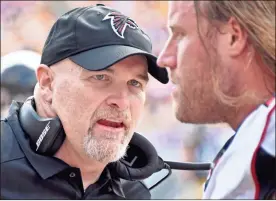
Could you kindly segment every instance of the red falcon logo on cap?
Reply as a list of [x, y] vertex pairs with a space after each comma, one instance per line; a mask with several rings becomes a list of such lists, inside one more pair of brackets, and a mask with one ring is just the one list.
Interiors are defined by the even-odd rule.
[[139, 28], [137, 24], [132, 20], [128, 17], [125, 16], [120, 13], [116, 12], [112, 12], [108, 14], [107, 14], [102, 21], [109, 19], [110, 19], [111, 25], [111, 26], [113, 30], [120, 38], [124, 38], [124, 33], [127, 26], [133, 29], [137, 29]]

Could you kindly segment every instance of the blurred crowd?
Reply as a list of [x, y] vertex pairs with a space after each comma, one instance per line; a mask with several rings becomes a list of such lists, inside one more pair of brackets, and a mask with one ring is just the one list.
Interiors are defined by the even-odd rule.
[[[1, 118], [7, 113], [8, 107], [12, 100], [22, 101], [32, 94], [34, 86], [36, 82], [35, 73], [35, 69], [40, 61], [40, 56], [47, 35], [52, 25], [59, 16], [71, 9], [77, 7], [92, 5], [99, 3], [105, 4], [117, 9], [134, 19], [141, 28], [151, 37], [153, 44], [153, 51], [155, 55], [158, 55], [168, 36], [166, 25], [167, 13], [167, 1], [1, 1]], [[182, 162], [189, 161], [195, 161], [200, 162], [212, 160], [221, 147], [234, 132], [226, 125], [194, 125], [179, 123], [174, 116], [170, 94], [171, 90], [171, 84], [163, 85], [151, 78], [147, 91], [147, 96], [146, 111], [142, 121], [137, 130], [151, 141], [156, 148], [160, 156], [165, 160]], [[173, 175], [152, 191], [152, 198], [157, 199], [193, 199], [200, 198], [202, 193], [202, 185], [206, 178], [208, 172], [177, 171], [173, 171]], [[148, 186], [152, 185], [163, 177], [167, 173], [162, 171], [157, 173], [145, 181]]]

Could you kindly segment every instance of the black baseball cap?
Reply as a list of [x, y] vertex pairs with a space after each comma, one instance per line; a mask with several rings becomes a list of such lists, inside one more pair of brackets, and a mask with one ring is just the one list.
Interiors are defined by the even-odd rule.
[[157, 58], [152, 53], [152, 45], [150, 39], [133, 20], [118, 11], [106, 6], [102, 4], [98, 4], [95, 6], [76, 8], [62, 15], [55, 23], [51, 29], [44, 46], [41, 61], [41, 63], [50, 66], [66, 58], [70, 58], [75, 63], [88, 70], [96, 71], [105, 69], [125, 58], [134, 55], [142, 55], [146, 56], [148, 64], [148, 71], [152, 76], [162, 83], [166, 84], [168, 81], [168, 74], [166, 68], [159, 68], [156, 62]]

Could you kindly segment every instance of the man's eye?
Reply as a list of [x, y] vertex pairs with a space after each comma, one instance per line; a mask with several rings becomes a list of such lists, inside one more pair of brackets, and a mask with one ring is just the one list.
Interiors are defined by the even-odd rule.
[[129, 84], [135, 87], [142, 87], [142, 84], [136, 80], [131, 80], [130, 79]]
[[104, 75], [96, 75], [92, 76], [94, 79], [102, 81], [107, 80], [108, 80], [108, 76]]

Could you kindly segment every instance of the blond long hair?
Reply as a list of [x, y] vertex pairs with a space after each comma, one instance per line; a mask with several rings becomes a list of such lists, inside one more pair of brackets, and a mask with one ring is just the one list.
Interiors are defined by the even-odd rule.
[[[230, 17], [234, 17], [238, 21], [241, 26], [247, 33], [249, 38], [249, 42], [253, 47], [257, 53], [261, 56], [262, 60], [267, 67], [266, 71], [267, 71], [275, 77], [275, 10], [275, 1], [213, 1], [203, 2], [204, 6], [201, 6], [198, 1], [194, 1], [197, 16], [203, 15], [208, 19], [211, 24], [215, 24], [215, 22], [227, 22]], [[221, 97], [225, 100], [224, 102], [233, 105], [236, 98], [228, 96], [219, 91]], [[204, 8], [204, 12], [200, 11], [200, 7]], [[218, 81], [214, 79], [215, 83]]]

